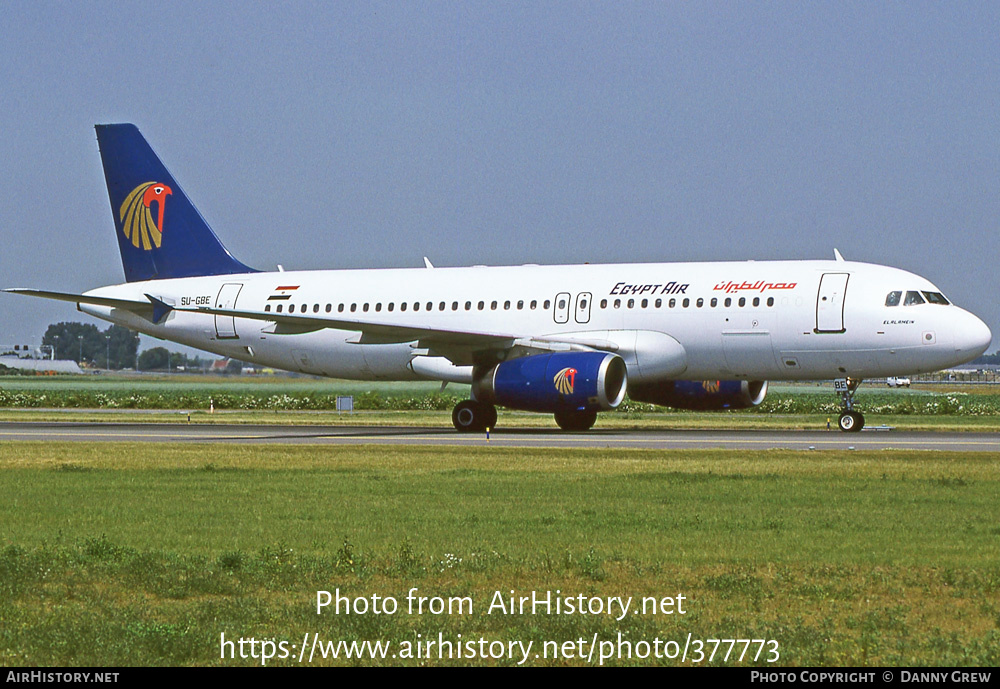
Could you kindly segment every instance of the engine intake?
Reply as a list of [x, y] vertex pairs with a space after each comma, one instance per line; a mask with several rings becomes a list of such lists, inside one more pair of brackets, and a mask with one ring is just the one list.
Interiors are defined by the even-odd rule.
[[609, 410], [618, 406], [624, 398], [627, 385], [627, 372], [624, 360], [617, 355], [604, 352], [562, 352], [528, 356], [505, 361], [475, 379], [472, 390], [477, 401], [489, 404], [496, 404], [515, 409], [540, 412]]
[[757, 406], [764, 401], [767, 391], [767, 381], [687, 381], [679, 380], [653, 384], [630, 386], [629, 395], [632, 400], [681, 409], [700, 410], [741, 409]]

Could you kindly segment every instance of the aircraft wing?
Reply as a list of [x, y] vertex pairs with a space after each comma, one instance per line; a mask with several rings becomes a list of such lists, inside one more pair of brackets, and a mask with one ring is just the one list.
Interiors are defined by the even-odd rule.
[[517, 334], [498, 332], [480, 332], [453, 330], [381, 321], [346, 318], [333, 318], [320, 315], [294, 314], [219, 308], [211, 306], [193, 307], [173, 307], [177, 311], [209, 314], [269, 322], [274, 325], [264, 330], [277, 335], [306, 333], [329, 328], [360, 333], [353, 342], [360, 344], [383, 344], [417, 342], [419, 347], [434, 351], [460, 365], [476, 363], [486, 352], [511, 349], [519, 338]]
[[520, 333], [457, 330], [400, 324], [387, 321], [371, 321], [356, 319], [333, 318], [320, 315], [292, 314], [219, 308], [208, 306], [195, 307], [174, 307], [176, 311], [201, 313], [271, 322], [274, 327], [264, 330], [278, 335], [311, 332], [327, 328], [359, 332], [356, 344], [378, 344], [418, 342], [418, 347], [447, 358], [457, 365], [468, 365], [483, 362], [493, 363], [507, 357], [494, 355], [517, 349], [524, 353], [577, 349], [618, 350], [618, 345], [611, 341], [557, 336], [532, 336]]
[[456, 330], [370, 320], [333, 318], [320, 315], [294, 314], [219, 308], [210, 306], [176, 307], [148, 294], [145, 301], [123, 299], [23, 288], [10, 288], [2, 291], [81, 304], [88, 304], [128, 310], [156, 324], [162, 323], [170, 311], [198, 313], [262, 321], [273, 324], [263, 330], [278, 335], [307, 333], [329, 328], [360, 333], [353, 342], [360, 344], [382, 344], [416, 342], [419, 348], [428, 350], [431, 354], [445, 357], [457, 365], [469, 365], [477, 363], [494, 363], [514, 351], [522, 355], [549, 351], [588, 350], [617, 351], [618, 345], [614, 342], [601, 339], [583, 339], [570, 336], [533, 336], [523, 333]]

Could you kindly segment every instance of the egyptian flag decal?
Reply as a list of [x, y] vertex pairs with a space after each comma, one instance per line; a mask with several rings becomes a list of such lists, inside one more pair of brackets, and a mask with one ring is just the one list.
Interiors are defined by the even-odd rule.
[[299, 289], [299, 285], [293, 286], [279, 286], [275, 288], [275, 293], [268, 297], [267, 301], [288, 301], [293, 295], [295, 290]]

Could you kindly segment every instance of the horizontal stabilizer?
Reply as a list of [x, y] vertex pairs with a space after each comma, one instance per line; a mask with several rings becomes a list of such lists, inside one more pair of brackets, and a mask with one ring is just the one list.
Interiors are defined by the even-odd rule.
[[161, 324], [170, 311], [174, 308], [160, 300], [147, 294], [148, 301], [139, 301], [89, 295], [40, 290], [27, 288], [7, 288], [2, 291], [6, 292], [50, 299], [74, 303], [101, 306], [126, 310], [136, 314], [156, 324]]
[[26, 288], [7, 288], [2, 291], [19, 294], [75, 303], [83, 303], [124, 309], [136, 312], [140, 310], [148, 311], [152, 309], [151, 303], [144, 301], [137, 301], [69, 293], [49, 291]]

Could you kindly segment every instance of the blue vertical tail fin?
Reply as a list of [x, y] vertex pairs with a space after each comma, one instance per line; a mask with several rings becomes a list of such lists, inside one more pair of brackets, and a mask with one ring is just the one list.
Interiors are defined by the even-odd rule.
[[126, 280], [130, 282], [158, 279], [257, 272], [234, 258], [218, 239], [135, 126], [131, 124], [110, 124], [95, 126]]

